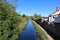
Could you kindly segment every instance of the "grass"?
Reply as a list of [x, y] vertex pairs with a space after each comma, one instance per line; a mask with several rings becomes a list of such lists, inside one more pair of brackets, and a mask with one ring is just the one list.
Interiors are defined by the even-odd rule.
[[40, 28], [42, 26], [39, 26], [36, 22], [32, 20], [33, 23], [37, 31], [39, 36], [41, 36], [41, 39], [44, 40], [48, 40], [48, 38], [44, 31]]
[[[28, 20], [26, 20], [26, 18], [21, 18], [21, 21], [13, 25], [14, 26], [14, 29], [12, 30], [10, 28], [7, 22], [7, 24], [6, 23], [4, 23], [3, 27], [2, 28], [0, 23], [0, 40], [18, 40], [19, 34], [21, 34], [22, 31], [23, 31], [23, 29], [25, 29], [25, 27], [28, 21]], [[7, 27], [4, 27], [4, 26], [7, 26]], [[5, 28], [3, 29], [3, 28]], [[5, 22], [5, 21], [4, 22]], [[17, 21], [16, 21], [17, 22]], [[10, 23], [10, 22], [9, 23]], [[15, 25], [16, 25], [16, 26]]]

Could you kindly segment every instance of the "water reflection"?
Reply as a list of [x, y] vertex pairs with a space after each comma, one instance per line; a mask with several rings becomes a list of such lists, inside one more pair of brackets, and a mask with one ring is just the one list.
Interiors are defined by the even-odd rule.
[[37, 40], [38, 38], [38, 36], [34, 27], [34, 26], [30, 20], [29, 20], [25, 30], [19, 35], [19, 40]]

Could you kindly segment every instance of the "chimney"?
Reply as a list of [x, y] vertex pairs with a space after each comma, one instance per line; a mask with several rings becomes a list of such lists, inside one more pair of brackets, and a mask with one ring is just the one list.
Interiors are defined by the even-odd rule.
[[57, 5], [56, 8], [56, 12], [59, 10]]

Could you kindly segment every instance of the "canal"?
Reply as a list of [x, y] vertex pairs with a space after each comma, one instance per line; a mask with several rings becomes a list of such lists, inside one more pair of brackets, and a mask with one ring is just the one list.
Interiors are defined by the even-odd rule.
[[29, 20], [25, 30], [19, 35], [19, 40], [38, 40], [39, 36], [38, 38], [38, 34], [37, 34], [33, 24], [32, 25], [32, 21], [30, 20]]

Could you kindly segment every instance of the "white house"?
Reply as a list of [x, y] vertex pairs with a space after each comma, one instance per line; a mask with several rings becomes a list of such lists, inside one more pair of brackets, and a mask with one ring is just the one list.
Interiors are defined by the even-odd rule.
[[[53, 23], [54, 25], [53, 27], [54, 27], [53, 29], [55, 29], [54, 33], [55, 32], [55, 35], [56, 35], [60, 37], [60, 10], [58, 10], [58, 7], [56, 7], [56, 12], [55, 12], [49, 16], [49, 21], [51, 25]], [[51, 23], [51, 22], [53, 22]], [[51, 27], [52, 28], [52, 27]]]
[[52, 22], [60, 22], [60, 9], [59, 11], [57, 6], [56, 8], [56, 12], [55, 12], [49, 16], [49, 20], [50, 24]]

